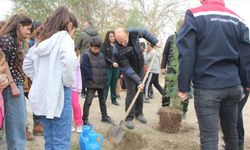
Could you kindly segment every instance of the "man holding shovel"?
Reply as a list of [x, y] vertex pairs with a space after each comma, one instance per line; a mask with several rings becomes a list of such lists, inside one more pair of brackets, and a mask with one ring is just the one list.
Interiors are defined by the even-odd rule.
[[[114, 48], [114, 52], [116, 59], [117, 59], [122, 72], [123, 72], [127, 89], [126, 101], [125, 106], [125, 110], [127, 111], [138, 89], [143, 91], [144, 85], [142, 82], [144, 75], [144, 60], [140, 45], [139, 38], [143, 38], [150, 42], [155, 46], [159, 47], [159, 44], [157, 38], [153, 36], [150, 32], [144, 29], [132, 28], [126, 30], [126, 29], [122, 28], [118, 28], [115, 32], [116, 44], [115, 42]], [[129, 129], [133, 129], [134, 125], [132, 121], [134, 117], [142, 123], [146, 123], [147, 122], [143, 114], [143, 97], [142, 93], [141, 93], [136, 100], [135, 105], [129, 113], [125, 120], [125, 124]]]

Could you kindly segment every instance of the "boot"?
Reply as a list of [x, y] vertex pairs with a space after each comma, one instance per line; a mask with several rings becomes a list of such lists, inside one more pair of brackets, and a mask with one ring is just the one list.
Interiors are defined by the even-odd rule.
[[35, 138], [34, 137], [30, 131], [29, 130], [27, 126], [26, 129], [26, 137], [27, 141], [34, 141]]
[[166, 96], [163, 96], [162, 99], [162, 107], [168, 107], [170, 104], [170, 97]]

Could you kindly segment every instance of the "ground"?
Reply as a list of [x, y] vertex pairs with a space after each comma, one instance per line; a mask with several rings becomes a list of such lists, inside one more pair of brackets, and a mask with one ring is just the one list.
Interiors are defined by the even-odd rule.
[[[155, 96], [151, 103], [144, 103], [144, 115], [147, 120], [147, 124], [142, 124], [136, 120], [134, 120], [135, 129], [127, 133], [127, 135], [132, 135], [125, 143], [121, 143], [120, 145], [115, 147], [110, 143], [106, 137], [110, 125], [105, 123], [101, 123], [101, 115], [97, 98], [94, 99], [92, 105], [90, 109], [90, 115], [89, 119], [91, 123], [93, 123], [96, 131], [103, 134], [104, 138], [104, 143], [102, 146], [102, 150], [138, 150], [140, 149], [147, 150], [199, 150], [199, 135], [198, 126], [193, 104], [193, 100], [191, 100], [189, 106], [189, 110], [187, 113], [186, 119], [183, 120], [182, 125], [180, 132], [174, 134], [170, 134], [162, 132], [158, 130], [159, 124], [159, 117], [157, 113], [161, 105], [161, 97], [158, 91], [154, 89]], [[116, 124], [119, 124], [124, 114], [125, 107], [124, 106], [125, 97], [126, 93], [121, 91], [121, 100], [119, 100], [120, 106], [112, 105], [110, 99], [107, 100], [107, 107], [108, 113], [113, 120], [114, 120]], [[250, 122], [250, 103], [247, 103], [244, 109], [244, 117], [246, 138], [245, 143], [245, 149], [250, 149], [250, 135], [246, 133], [250, 133], [250, 124], [247, 123]], [[27, 150], [43, 150], [44, 141], [42, 136], [36, 136], [36, 141], [28, 142], [27, 146]], [[72, 137], [72, 150], [79, 150], [78, 142], [79, 144], [79, 134], [73, 132]], [[28, 120], [30, 128], [32, 128], [32, 114], [27, 104], [28, 110]], [[222, 139], [222, 135], [220, 133], [220, 141], [219, 145], [221, 150], [223, 149], [221, 145], [223, 145]], [[162, 75], [160, 81], [163, 85], [164, 80]], [[80, 98], [81, 106], [82, 106], [84, 99]], [[133, 135], [138, 135], [138, 137], [134, 136]]]

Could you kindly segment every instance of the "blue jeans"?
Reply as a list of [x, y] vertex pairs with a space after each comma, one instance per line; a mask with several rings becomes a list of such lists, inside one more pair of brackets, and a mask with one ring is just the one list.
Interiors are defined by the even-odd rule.
[[201, 150], [218, 150], [218, 138], [219, 122], [221, 125], [222, 131], [224, 135], [224, 140], [226, 145], [225, 150], [237, 150], [238, 148], [237, 120], [238, 112], [238, 104], [242, 96], [243, 90], [241, 86], [234, 86], [232, 87], [216, 90], [194, 89], [194, 98], [196, 114], [198, 119], [200, 134]]
[[11, 91], [10, 87], [8, 87], [3, 90], [3, 94], [5, 111], [5, 127], [6, 139], [8, 150], [23, 150], [25, 149], [26, 141], [26, 107], [23, 89], [23, 86], [19, 85], [17, 86], [20, 91], [20, 95], [18, 96], [13, 97]]
[[47, 119], [45, 116], [41, 117], [41, 119], [44, 129], [45, 149], [46, 150], [70, 150], [71, 140], [72, 117], [72, 89], [70, 88], [64, 87], [64, 105], [61, 116], [60, 118], [56, 117], [53, 119]]

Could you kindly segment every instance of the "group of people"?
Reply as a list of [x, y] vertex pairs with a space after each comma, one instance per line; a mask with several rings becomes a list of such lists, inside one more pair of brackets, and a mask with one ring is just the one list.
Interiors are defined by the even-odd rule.
[[[194, 103], [199, 125], [201, 150], [218, 150], [218, 132], [220, 123], [224, 136], [225, 150], [244, 150], [244, 133], [242, 111], [247, 100], [250, 89], [249, 73], [250, 69], [250, 44], [249, 29], [241, 18], [236, 13], [225, 7], [224, 0], [200, 0], [202, 6], [187, 10], [183, 24], [177, 33], [169, 37], [166, 43], [160, 67], [158, 50], [154, 47], [161, 47], [158, 39], [146, 29], [130, 28], [119, 28], [114, 31], [108, 31], [103, 43], [100, 36], [90, 22], [83, 24], [86, 28], [80, 35], [75, 47], [74, 36], [78, 26], [78, 21], [72, 12], [65, 6], [58, 7], [44, 22], [37, 25], [27, 16], [23, 14], [16, 14], [6, 21], [0, 30], [0, 129], [4, 129], [5, 135], [0, 130], [0, 148], [5, 145], [5, 138], [8, 150], [24, 150], [26, 143], [26, 106], [25, 97], [28, 99], [33, 113], [34, 126], [38, 133], [43, 132], [46, 150], [52, 150], [56, 149], [65, 150], [70, 149], [72, 131], [81, 132], [83, 125], [91, 125], [88, 118], [91, 104], [96, 92], [97, 92], [100, 106], [102, 122], [113, 123], [112, 119], [107, 113], [106, 101], [108, 96], [109, 86], [111, 90], [111, 103], [118, 106], [117, 98], [119, 94], [116, 87], [122, 75], [127, 88], [125, 103], [126, 112], [138, 90], [141, 91], [132, 109], [125, 120], [125, 125], [130, 129], [134, 128], [133, 118], [138, 119], [142, 123], [147, 123], [143, 113], [143, 103], [149, 103], [150, 89], [153, 83], [162, 96], [162, 106], [167, 107], [170, 103], [170, 97], [166, 91], [159, 83], [159, 74], [166, 72], [178, 76], [178, 95], [183, 102], [183, 112], [187, 112], [187, 106], [191, 89], [191, 82], [194, 89]], [[179, 71], [171, 63], [173, 55], [173, 47], [178, 48], [179, 58]], [[147, 39], [147, 48], [143, 52], [139, 39], [142, 38]], [[79, 102], [80, 92], [85, 99], [82, 112]], [[145, 70], [149, 71], [149, 76], [145, 85], [143, 81]], [[27, 91], [23, 85], [32, 81]], [[151, 68], [145, 69], [149, 64], [153, 60]], [[167, 84], [173, 82], [166, 79]], [[74, 119], [75, 127], [71, 124]]]
[[[103, 43], [97, 31], [90, 29], [81, 33], [76, 45], [74, 45], [74, 35], [78, 25], [77, 19], [66, 6], [61, 6], [54, 11], [43, 23], [34, 22], [27, 16], [23, 14], [17, 14], [6, 20], [0, 30], [1, 62], [1, 88], [3, 96], [0, 101], [1, 133], [4, 128], [5, 134], [0, 137], [1, 147], [5, 145], [5, 138], [8, 149], [25, 149], [27, 132], [27, 126], [26, 99], [29, 100], [30, 106], [33, 113], [34, 127], [33, 133], [44, 135], [45, 143], [45, 149], [70, 149], [71, 132], [75, 130], [80, 133], [83, 125], [92, 125], [88, 120], [90, 105], [97, 91], [98, 95], [102, 117], [101, 122], [114, 123], [107, 113], [106, 102], [109, 89], [111, 86], [111, 100], [114, 105], [118, 105], [116, 86], [121, 71], [127, 87], [126, 106], [126, 111], [129, 106], [138, 89], [143, 90], [144, 86], [142, 82], [144, 74], [144, 58], [142, 50], [140, 49], [139, 38], [143, 37], [153, 44], [159, 46], [158, 40], [149, 32], [144, 29], [132, 29], [127, 30], [123, 28], [108, 32]], [[134, 117], [143, 123], [146, 123], [143, 113], [143, 96], [142, 92], [138, 98], [136, 103], [126, 119], [126, 126], [131, 129], [135, 127], [132, 121]], [[85, 99], [82, 112], [79, 102], [79, 93], [85, 94]], [[72, 127], [72, 112], [74, 117], [74, 121], [76, 128]], [[91, 27], [91, 23], [87, 22], [86, 28]]]

